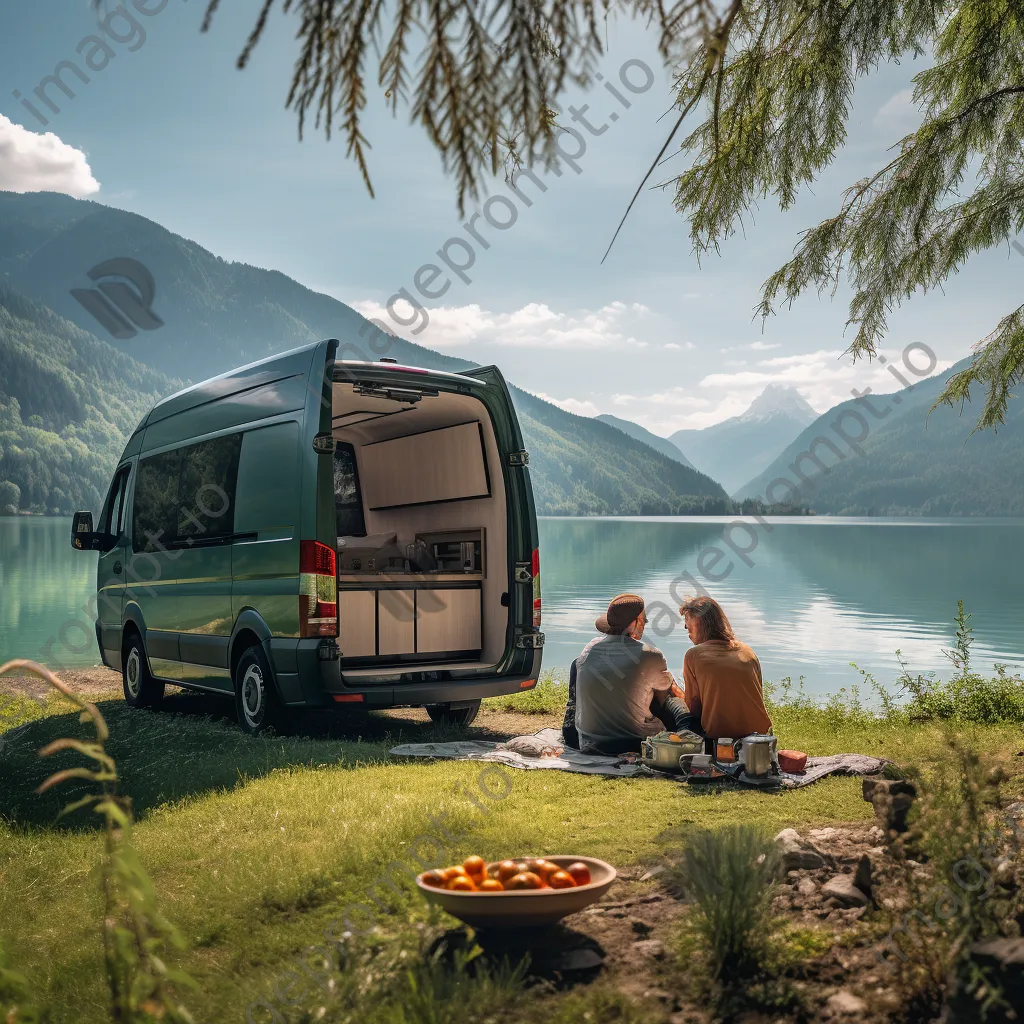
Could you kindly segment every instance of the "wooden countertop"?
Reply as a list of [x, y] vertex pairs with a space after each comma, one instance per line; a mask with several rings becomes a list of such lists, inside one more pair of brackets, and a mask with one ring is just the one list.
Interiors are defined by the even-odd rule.
[[353, 573], [349, 572], [339, 575], [338, 579], [339, 583], [353, 583], [371, 586], [375, 584], [395, 583], [475, 582], [482, 582], [482, 573], [453, 573], [373, 572]]

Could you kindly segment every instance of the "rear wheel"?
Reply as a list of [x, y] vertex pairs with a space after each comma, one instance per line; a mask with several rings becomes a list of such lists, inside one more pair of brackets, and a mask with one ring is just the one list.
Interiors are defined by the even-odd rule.
[[480, 700], [476, 700], [471, 705], [454, 709], [444, 705], [427, 705], [426, 709], [429, 717], [434, 723], [464, 728], [468, 727], [477, 717], [481, 704]]
[[164, 697], [164, 683], [153, 678], [150, 671], [143, 641], [139, 635], [133, 633], [127, 638], [122, 656], [122, 672], [124, 699], [131, 707], [157, 707]]
[[243, 653], [236, 667], [234, 681], [236, 709], [238, 721], [242, 729], [253, 736], [279, 721], [279, 706], [269, 664], [261, 646], [252, 646]]

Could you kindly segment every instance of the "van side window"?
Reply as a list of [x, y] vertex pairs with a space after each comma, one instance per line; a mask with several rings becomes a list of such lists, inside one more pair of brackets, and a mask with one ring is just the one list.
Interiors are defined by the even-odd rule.
[[101, 519], [100, 531], [115, 538], [120, 537], [124, 529], [127, 484], [130, 473], [130, 466], [125, 466], [119, 470], [111, 486]]
[[132, 545], [134, 551], [151, 552], [174, 546], [177, 536], [178, 487], [182, 453], [180, 449], [140, 460], [134, 498], [132, 529]]
[[179, 542], [189, 538], [206, 541], [231, 537], [234, 531], [235, 499], [238, 466], [242, 437], [240, 433], [197, 444], [184, 449], [179, 488], [179, 507], [177, 521], [177, 538]]
[[337, 536], [365, 536], [366, 532], [358, 473], [353, 444], [338, 442], [334, 458], [334, 486], [337, 532]]
[[146, 552], [227, 540], [233, 535], [235, 494], [242, 433], [236, 433], [140, 460], [133, 509], [133, 550]]

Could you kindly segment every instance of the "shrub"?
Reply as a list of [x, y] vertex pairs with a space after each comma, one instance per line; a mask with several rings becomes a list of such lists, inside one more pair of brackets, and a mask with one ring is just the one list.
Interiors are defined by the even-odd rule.
[[748, 977], [755, 973], [766, 952], [766, 941], [771, 925], [771, 904], [778, 867], [777, 847], [758, 828], [738, 824], [713, 831], [698, 832], [688, 839], [677, 870], [678, 880], [686, 894], [696, 905], [696, 925], [706, 944], [706, 952], [713, 981]]

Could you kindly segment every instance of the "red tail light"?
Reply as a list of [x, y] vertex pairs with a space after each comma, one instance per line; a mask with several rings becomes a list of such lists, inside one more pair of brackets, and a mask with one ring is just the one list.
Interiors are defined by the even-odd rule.
[[338, 636], [336, 554], [332, 548], [317, 541], [300, 541], [299, 587], [299, 631], [301, 637]]
[[540, 578], [540, 561], [539, 548], [533, 550], [532, 557], [532, 565], [531, 569], [533, 577], [533, 628], [540, 628], [541, 624], [542, 610], [541, 585]]

